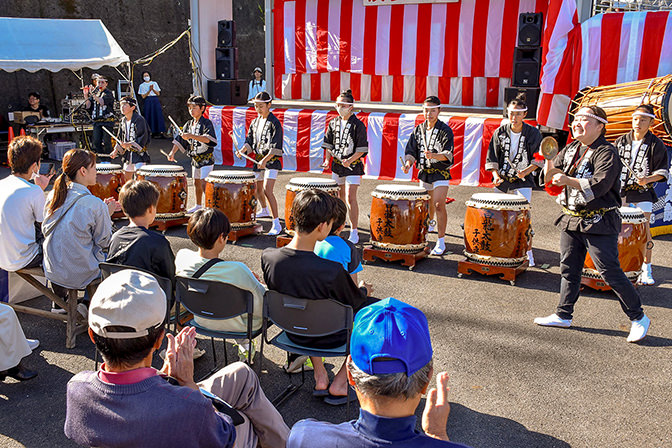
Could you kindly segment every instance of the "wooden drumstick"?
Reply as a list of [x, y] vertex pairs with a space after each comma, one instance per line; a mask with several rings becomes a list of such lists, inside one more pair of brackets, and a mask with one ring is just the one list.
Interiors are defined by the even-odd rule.
[[165, 158], [169, 158], [169, 154], [165, 152], [165, 151], [161, 149], [160, 152], [163, 155], [167, 157]]
[[170, 115], [168, 117], [170, 122], [176, 129], [179, 135], [182, 135], [183, 133], [181, 129], [172, 118]]
[[405, 163], [402, 157], [400, 155], [399, 157], [399, 161], [400, 159], [402, 169], [405, 168]]
[[239, 159], [241, 157], [246, 159], [258, 165], [260, 164], [260, 162], [253, 159], [245, 154], [238, 152], [236, 153], [240, 155]]
[[100, 127], [109, 135], [116, 140], [118, 140], [118, 137], [116, 136], [111, 132], [104, 126]]

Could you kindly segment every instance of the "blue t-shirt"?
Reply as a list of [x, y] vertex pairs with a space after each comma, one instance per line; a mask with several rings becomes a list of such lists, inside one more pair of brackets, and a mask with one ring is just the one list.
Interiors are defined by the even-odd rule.
[[357, 273], [363, 270], [361, 263], [361, 255], [354, 244], [336, 235], [329, 235], [325, 240], [317, 242], [314, 250], [315, 254], [322, 258], [342, 264], [345, 270], [350, 274]]
[[307, 419], [299, 421], [292, 427], [287, 443], [286, 448], [304, 448], [313, 447], [317, 445], [326, 448], [352, 447], [365, 448], [375, 448], [379, 447], [398, 448], [470, 448], [465, 445], [437, 439], [430, 437], [415, 429], [416, 417], [390, 418], [380, 417], [361, 409], [359, 419], [339, 424], [317, 421], [313, 419]]

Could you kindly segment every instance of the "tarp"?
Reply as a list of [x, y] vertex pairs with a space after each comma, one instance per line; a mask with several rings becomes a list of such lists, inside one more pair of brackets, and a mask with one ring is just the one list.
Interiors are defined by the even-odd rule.
[[55, 72], [65, 69], [76, 71], [82, 68], [98, 69], [104, 66], [115, 67], [130, 60], [101, 21], [97, 19], [45, 19], [0, 17], [0, 70], [11, 72], [23, 69], [32, 72], [44, 69]]

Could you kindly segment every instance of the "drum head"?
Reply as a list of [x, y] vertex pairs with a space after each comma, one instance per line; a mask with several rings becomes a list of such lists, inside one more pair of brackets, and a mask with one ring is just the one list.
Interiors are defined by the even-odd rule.
[[382, 184], [376, 187], [375, 190], [383, 193], [402, 194], [416, 195], [427, 194], [427, 190], [421, 186], [413, 185]]
[[470, 200], [466, 201], [467, 207], [472, 207], [482, 209], [505, 210], [529, 210], [530, 206], [529, 202], [522, 195], [491, 192], [489, 193], [477, 193], [473, 195]]
[[338, 184], [335, 180], [327, 178], [309, 177], [304, 177], [298, 178], [291, 178], [286, 187], [286, 189], [292, 191], [297, 191], [311, 189], [317, 189], [329, 191], [330, 190], [338, 189]]
[[97, 163], [96, 166], [96, 170], [97, 172], [102, 173], [118, 171], [122, 170], [121, 166], [117, 164], [107, 163]]
[[180, 173], [184, 172], [183, 168], [178, 165], [145, 165], [138, 169], [138, 174], [144, 174], [148, 175], [157, 174], [171, 174]]
[[490, 202], [495, 203], [499, 202], [504, 203], [508, 202], [521, 203], [526, 203], [527, 201], [523, 196], [515, 194], [488, 192], [490, 193], [477, 193], [472, 195], [471, 200], [476, 201]]
[[244, 182], [254, 181], [255, 177], [254, 173], [249, 171], [238, 171], [220, 170], [216, 170], [218, 171], [213, 171], [204, 179], [208, 182], [229, 182], [233, 183], [241, 181]]
[[643, 211], [636, 207], [622, 207], [618, 209], [618, 211], [622, 218], [622, 223], [629, 223], [633, 224], [642, 223], [646, 222], [646, 218]]

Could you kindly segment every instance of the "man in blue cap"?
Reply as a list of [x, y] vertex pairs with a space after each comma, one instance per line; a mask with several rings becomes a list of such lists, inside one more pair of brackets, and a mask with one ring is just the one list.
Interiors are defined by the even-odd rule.
[[363, 308], [357, 313], [350, 344], [351, 353], [347, 361], [348, 382], [354, 387], [361, 406], [359, 419], [339, 424], [335, 424], [308, 419], [296, 423], [292, 429], [287, 444], [287, 448], [313, 447], [318, 439], [322, 448], [353, 446], [368, 448], [379, 447], [466, 447], [461, 444], [450, 442], [445, 431], [450, 410], [448, 398], [448, 373], [442, 372], [437, 375], [437, 386], [428, 392], [422, 419], [423, 433], [415, 430], [415, 411], [422, 397], [427, 391], [433, 372], [432, 349], [427, 320], [420, 310], [393, 298], [389, 298]]

